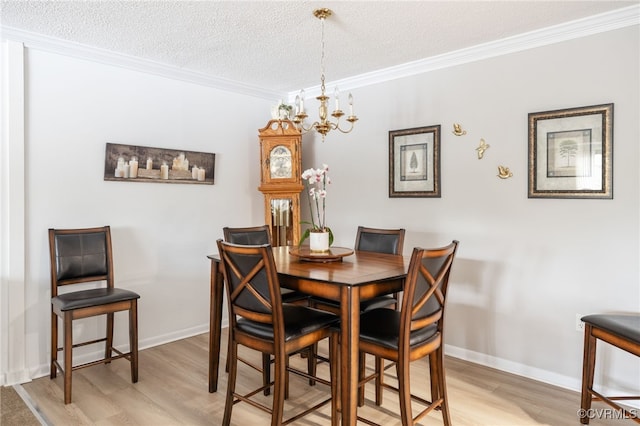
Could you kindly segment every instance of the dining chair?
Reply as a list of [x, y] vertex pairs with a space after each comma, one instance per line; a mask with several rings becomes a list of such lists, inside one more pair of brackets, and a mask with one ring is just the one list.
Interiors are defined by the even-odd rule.
[[[106, 364], [123, 357], [131, 363], [131, 381], [135, 384], [138, 380], [138, 345], [137, 302], [140, 296], [135, 292], [115, 287], [110, 226], [101, 227], [80, 229], [48, 229], [49, 241], [51, 285], [51, 342], [50, 379], [56, 378], [58, 369], [64, 376], [64, 404], [70, 404], [72, 399], [72, 371], [102, 363]], [[93, 340], [73, 343], [73, 322], [77, 320], [106, 314], [106, 336]], [[114, 321], [114, 312], [127, 311], [129, 315], [129, 351], [125, 353], [113, 347]], [[73, 366], [73, 350], [77, 347], [105, 342], [104, 355], [101, 359]], [[59, 291], [61, 287], [68, 289], [75, 285], [97, 282], [100, 287], [71, 291]], [[58, 348], [58, 317], [63, 321], [63, 346]], [[57, 360], [59, 350], [64, 352], [64, 368]]]
[[634, 355], [640, 356], [640, 314], [593, 314], [580, 318], [585, 324], [585, 329], [581, 401], [580, 420], [582, 424], [589, 424], [592, 401], [602, 401], [624, 414], [625, 418], [633, 419], [636, 423], [640, 423], [640, 418], [636, 413], [632, 413], [615, 401], [622, 400], [640, 400], [640, 396], [606, 396], [595, 390], [593, 386], [596, 358], [596, 343], [600, 340]]
[[[263, 225], [261, 226], [239, 227], [223, 227], [223, 233], [225, 241], [235, 244], [248, 245], [254, 245], [271, 244], [271, 236], [269, 226]], [[285, 288], [281, 288], [281, 297], [283, 303], [291, 303], [308, 305], [309, 295]], [[270, 366], [272, 362], [270, 358], [269, 354], [263, 354], [262, 367], [265, 384], [270, 382]], [[263, 394], [267, 395], [270, 393], [270, 387], [266, 387]], [[229, 372], [229, 356], [227, 356], [226, 371]], [[309, 374], [315, 373], [315, 369], [309, 366]], [[241, 361], [246, 363], [244, 359], [240, 358]], [[287, 390], [284, 395], [289, 395]]]
[[[454, 240], [449, 245], [435, 249], [414, 248], [406, 278], [400, 311], [383, 308], [374, 309], [361, 314], [360, 321], [359, 349], [363, 353], [369, 353], [376, 357], [376, 371], [366, 378], [361, 373], [359, 385], [363, 387], [368, 381], [375, 379], [375, 402], [379, 407], [382, 403], [382, 388], [394, 389], [399, 393], [400, 407], [400, 415], [403, 426], [413, 425], [434, 409], [440, 408], [445, 426], [451, 424], [445, 381], [443, 342], [445, 305], [451, 268], [458, 246], [458, 241]], [[410, 380], [410, 362], [429, 356], [431, 397], [431, 401], [411, 393]], [[384, 371], [382, 363], [377, 360], [387, 359], [395, 362], [398, 382], [397, 387], [384, 383]], [[412, 413], [412, 400], [418, 401], [426, 406], [415, 418]]]
[[[331, 402], [332, 425], [337, 424], [337, 406], [331, 401], [338, 401], [337, 380], [338, 334], [334, 326], [339, 319], [331, 313], [300, 305], [282, 303], [281, 291], [271, 246], [267, 244], [259, 245], [236, 245], [219, 239], [217, 243], [221, 260], [227, 296], [230, 326], [230, 364], [223, 424], [229, 426], [233, 407], [237, 402], [245, 402], [271, 414], [271, 425], [286, 425]], [[260, 352], [274, 355], [274, 381], [248, 393], [242, 395], [236, 391], [239, 344]], [[331, 390], [328, 398], [286, 420], [283, 417], [287, 371], [330, 386]], [[325, 339], [329, 339], [330, 365], [330, 380], [314, 377], [305, 372], [289, 367], [288, 359], [289, 355]], [[256, 394], [273, 385], [273, 400], [271, 408], [251, 397]]]
[[[225, 241], [236, 244], [249, 245], [271, 244], [271, 236], [269, 226], [265, 225], [260, 226], [246, 227], [223, 227], [223, 233]], [[281, 288], [282, 301], [285, 303], [289, 303], [308, 304], [309, 295], [289, 289]]]

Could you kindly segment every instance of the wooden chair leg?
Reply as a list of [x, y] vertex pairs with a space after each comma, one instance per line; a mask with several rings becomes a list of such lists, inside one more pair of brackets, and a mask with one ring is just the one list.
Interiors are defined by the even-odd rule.
[[[270, 383], [271, 379], [271, 355], [263, 353], [262, 357], [263, 379], [263, 385], [266, 386]], [[286, 375], [285, 390], [285, 399], [289, 399], [289, 376], [287, 371]], [[262, 393], [266, 396], [270, 395], [271, 391], [271, 387], [266, 387]], [[286, 366], [289, 367], [289, 361], [287, 356], [287, 362]], [[311, 384], [311, 378], [310, 381]]]
[[446, 383], [444, 365], [444, 350], [442, 346], [440, 346], [433, 355], [435, 355], [437, 367], [438, 395], [438, 399], [443, 399], [440, 408], [442, 413], [444, 425], [449, 426], [451, 425], [451, 421], [449, 409], [448, 404], [448, 399], [446, 389]]
[[581, 413], [585, 413], [581, 416], [580, 421], [583, 424], [589, 424], [590, 419], [586, 414], [591, 408], [592, 400], [593, 396], [591, 392], [593, 385], [595, 365], [596, 355], [596, 349], [597, 339], [592, 334], [592, 326], [585, 323], [584, 353], [583, 358], [582, 389], [581, 390]]
[[[263, 381], [263, 385], [266, 386], [270, 383], [271, 379], [271, 356], [267, 353], [263, 353], [262, 356]], [[266, 396], [270, 395], [270, 387], [264, 388], [263, 394]]]
[[[359, 357], [359, 383], [365, 378], [366, 372], [366, 355], [364, 352], [360, 352]], [[358, 389], [358, 406], [360, 407], [364, 406], [365, 395], [365, 386], [363, 383]]]
[[289, 360], [290, 362], [289, 356], [285, 356], [285, 362], [284, 383], [284, 399], [288, 399], [289, 397], [289, 382], [288, 378], [289, 376], [288, 369], [290, 365]]
[[429, 357], [429, 372], [430, 376], [431, 396], [431, 401], [435, 401], [440, 398], [439, 378], [440, 370], [438, 365], [437, 358], [435, 354], [431, 354], [427, 357]]
[[114, 313], [106, 313], [106, 332], [105, 349], [104, 356], [105, 360], [105, 364], [111, 363], [110, 359], [113, 354], [112, 350], [113, 346], [113, 341], [114, 319]]
[[137, 305], [137, 300], [133, 300], [129, 313], [130, 342], [130, 351], [131, 373], [131, 379], [132, 383], [138, 383], [138, 328]]
[[222, 426], [229, 426], [231, 418], [234, 396], [237, 372], [237, 345], [230, 340], [229, 342], [228, 355], [229, 356], [227, 364], [229, 368], [227, 390], [224, 413]]
[[57, 376], [57, 368], [56, 364], [58, 352], [58, 318], [56, 314], [52, 310], [51, 315], [51, 340], [50, 373], [50, 379], [55, 379]]
[[340, 371], [339, 362], [339, 337], [338, 333], [334, 333], [330, 336], [329, 345], [330, 370], [331, 390], [331, 396], [332, 400], [331, 405], [331, 422], [332, 426], [336, 426], [339, 424], [338, 413], [340, 399], [339, 390], [339, 369]]
[[383, 398], [384, 371], [384, 359], [380, 357], [375, 357], [375, 364], [376, 376], [377, 374], [376, 380], [375, 397], [376, 405], [381, 406]]
[[225, 365], [225, 372], [228, 373], [229, 371], [230, 366], [230, 362], [231, 356], [230, 357], [231, 347], [231, 331], [229, 326], [228, 334], [228, 338], [227, 343], [228, 341], [227, 348], [227, 357]]
[[[316, 357], [318, 345], [319, 344], [315, 343], [301, 353], [302, 354], [307, 354], [307, 371], [309, 375], [315, 377], [317, 370], [317, 361]], [[316, 381], [312, 379], [309, 379], [309, 385], [314, 387]]]
[[403, 426], [411, 425], [413, 424], [411, 399], [410, 384], [410, 379], [409, 362], [406, 363], [399, 359], [396, 365], [397, 372], [400, 407], [400, 414]]
[[271, 425], [274, 426], [278, 426], [282, 424], [282, 422], [284, 411], [284, 401], [286, 396], [287, 380], [286, 381], [287, 373], [286, 368], [288, 364], [289, 357], [285, 355], [284, 357], [275, 356], [274, 371], [274, 388]]
[[71, 403], [72, 387], [72, 372], [73, 368], [72, 363], [73, 340], [72, 335], [72, 319], [71, 314], [65, 312], [64, 319], [64, 403], [67, 404]]

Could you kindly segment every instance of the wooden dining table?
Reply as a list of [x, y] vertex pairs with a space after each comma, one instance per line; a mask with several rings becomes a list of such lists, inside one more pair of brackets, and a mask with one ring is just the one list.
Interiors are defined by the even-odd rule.
[[[280, 282], [282, 287], [333, 300], [340, 302], [340, 375], [341, 413], [343, 425], [356, 425], [357, 418], [360, 311], [360, 301], [380, 295], [401, 291], [408, 269], [410, 259], [402, 256], [361, 251], [356, 251], [349, 255], [343, 256], [328, 257], [326, 261], [318, 258], [308, 258], [292, 255], [297, 252], [295, 247], [273, 247], [273, 253]], [[209, 358], [209, 392], [216, 392], [218, 379], [223, 293], [223, 280], [220, 260], [217, 255], [208, 255], [211, 262], [211, 296]]]

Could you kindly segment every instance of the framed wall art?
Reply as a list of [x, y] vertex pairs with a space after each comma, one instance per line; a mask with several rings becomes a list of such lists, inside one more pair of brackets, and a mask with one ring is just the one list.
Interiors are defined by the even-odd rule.
[[389, 197], [432, 197], [437, 198], [441, 197], [440, 180], [440, 125], [399, 130], [389, 131]]
[[211, 153], [130, 145], [107, 143], [105, 152], [104, 181], [147, 182], [185, 184], [214, 184], [215, 154]]
[[528, 152], [529, 181], [528, 198], [570, 198], [613, 199], [612, 182], [613, 104], [598, 105], [543, 112], [529, 113], [528, 118], [529, 137]]

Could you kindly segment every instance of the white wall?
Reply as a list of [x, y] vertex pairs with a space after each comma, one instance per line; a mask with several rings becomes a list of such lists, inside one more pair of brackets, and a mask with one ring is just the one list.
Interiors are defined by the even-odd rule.
[[[357, 225], [407, 228], [406, 254], [415, 246], [434, 246], [459, 238], [461, 245], [451, 284], [446, 340], [447, 353], [576, 389], [580, 378], [582, 335], [575, 331], [575, 313], [640, 310], [638, 258], [639, 207], [639, 35], [637, 26], [353, 90], [359, 122], [351, 135], [330, 134], [324, 143], [305, 135], [303, 168], [329, 163], [333, 180], [328, 199], [328, 220], [336, 235], [336, 245], [352, 246]], [[46, 228], [112, 225], [118, 283], [140, 293], [140, 346], [146, 347], [204, 331], [208, 328], [209, 267], [205, 254], [212, 253], [223, 226], [262, 222], [262, 197], [256, 189], [259, 183], [257, 130], [269, 119], [269, 101], [37, 50], [26, 51], [25, 210], [25, 242], [26, 364], [31, 377], [48, 374], [49, 288]], [[614, 102], [614, 200], [559, 200], [527, 198], [527, 113], [604, 103]], [[216, 183], [212, 186], [106, 182], [102, 179], [105, 142], [216, 152]], [[442, 124], [442, 199], [388, 199], [388, 130]], [[614, 388], [629, 392], [640, 373], [637, 360], [604, 350], [602, 360], [609, 361], [597, 379]], [[496, 177], [498, 164], [509, 166], [515, 177], [503, 181]], [[481, 137], [492, 146], [479, 161], [475, 151]], [[469, 133], [461, 138], [450, 134], [453, 122], [460, 122]], [[94, 322], [76, 330], [85, 336], [96, 333]]]
[[[639, 34], [637, 26], [354, 90], [356, 112], [360, 118], [354, 131], [347, 135], [331, 133], [324, 142], [307, 142], [303, 167], [330, 164], [332, 182], [328, 196], [327, 219], [335, 234], [337, 244], [352, 246], [357, 225], [406, 228], [405, 255], [415, 246], [436, 246], [458, 239], [461, 243], [452, 277], [448, 307], [446, 341], [449, 354], [576, 389], [580, 383], [583, 335], [576, 331], [575, 314], [620, 311], [640, 312], [639, 257], [639, 92]], [[528, 113], [614, 102], [614, 200], [527, 199]], [[441, 156], [442, 198], [388, 199], [388, 131], [438, 124], [442, 125]], [[625, 392], [637, 389], [640, 376], [639, 362], [629, 355], [607, 350], [601, 358], [609, 362], [596, 379]], [[515, 176], [507, 181], [497, 178], [497, 165], [509, 166]], [[490, 146], [480, 161], [475, 150], [482, 137]], [[460, 138], [452, 135], [453, 123], [461, 123], [468, 133]]]
[[[208, 330], [209, 262], [205, 255], [217, 252], [214, 241], [222, 236], [223, 225], [262, 223], [261, 200], [255, 196], [259, 178], [257, 129], [269, 118], [269, 102], [164, 78], [35, 50], [28, 50], [27, 61], [26, 209], [27, 251], [26, 297], [27, 301], [28, 366], [41, 374], [48, 370], [50, 282], [46, 229], [111, 225], [114, 249], [115, 272], [118, 285], [140, 293], [139, 312], [140, 348], [147, 347]], [[116, 182], [103, 180], [106, 142], [216, 153], [215, 185], [202, 185]], [[74, 330], [79, 339], [102, 330], [102, 322], [90, 321]], [[127, 341], [126, 319], [123, 315], [117, 339], [123, 343]]]

